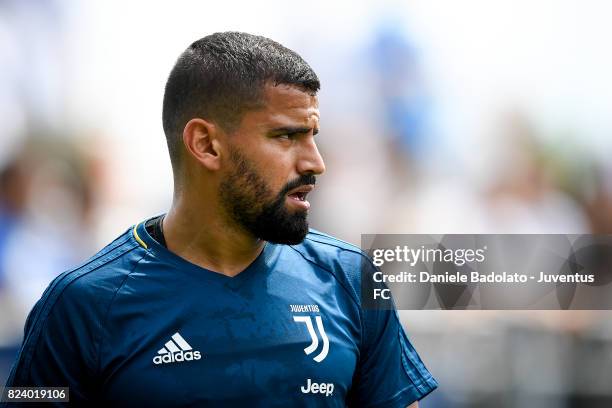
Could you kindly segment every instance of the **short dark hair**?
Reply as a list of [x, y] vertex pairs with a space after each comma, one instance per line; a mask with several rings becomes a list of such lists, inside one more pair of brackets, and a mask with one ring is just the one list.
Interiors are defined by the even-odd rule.
[[238, 126], [243, 114], [248, 110], [262, 106], [264, 85], [268, 83], [294, 85], [313, 95], [320, 89], [320, 83], [318, 77], [309, 65], [295, 52], [268, 38], [239, 32], [222, 32], [203, 37], [191, 44], [179, 57], [168, 78], [165, 89], [162, 118], [173, 168], [178, 163], [182, 141], [182, 132], [187, 122], [194, 117], [199, 117], [213, 121], [227, 131], [231, 131]]

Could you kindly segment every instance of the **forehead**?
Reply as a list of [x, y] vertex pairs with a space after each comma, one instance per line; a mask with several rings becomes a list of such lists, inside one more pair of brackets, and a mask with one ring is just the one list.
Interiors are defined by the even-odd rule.
[[312, 128], [318, 128], [319, 114], [317, 97], [306, 92], [295, 86], [281, 84], [277, 85], [268, 84], [264, 86], [264, 106], [260, 109], [246, 112], [241, 123], [242, 128], [249, 127], [253, 127], [264, 130], [286, 126], [298, 126]]

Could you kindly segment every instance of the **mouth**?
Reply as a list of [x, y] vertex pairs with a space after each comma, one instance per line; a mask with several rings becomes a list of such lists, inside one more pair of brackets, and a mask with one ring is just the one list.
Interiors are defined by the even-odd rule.
[[307, 194], [314, 189], [314, 185], [304, 185], [291, 190], [287, 194], [289, 200], [298, 206], [303, 208], [307, 210], [310, 208], [310, 203], [306, 200]]

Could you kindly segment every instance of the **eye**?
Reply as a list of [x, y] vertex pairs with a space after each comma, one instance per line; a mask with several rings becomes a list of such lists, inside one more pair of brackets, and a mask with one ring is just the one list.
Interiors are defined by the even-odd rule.
[[291, 140], [295, 138], [296, 134], [294, 133], [287, 133], [285, 134], [277, 135], [276, 138], [282, 140]]

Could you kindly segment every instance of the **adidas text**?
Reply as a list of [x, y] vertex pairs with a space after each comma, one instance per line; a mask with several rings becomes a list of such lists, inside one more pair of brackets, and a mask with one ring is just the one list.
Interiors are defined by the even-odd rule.
[[171, 336], [171, 337], [157, 353], [157, 354], [153, 359], [154, 364], [158, 365], [161, 364], [199, 360], [202, 358], [200, 351], [194, 350], [188, 342], [177, 332]]
[[198, 351], [191, 351], [183, 352], [185, 351], [180, 351], [176, 353], [171, 353], [162, 355], [158, 355], [154, 357], [153, 361], [156, 365], [160, 364], [178, 362], [197, 360], [201, 360], [201, 353]]

